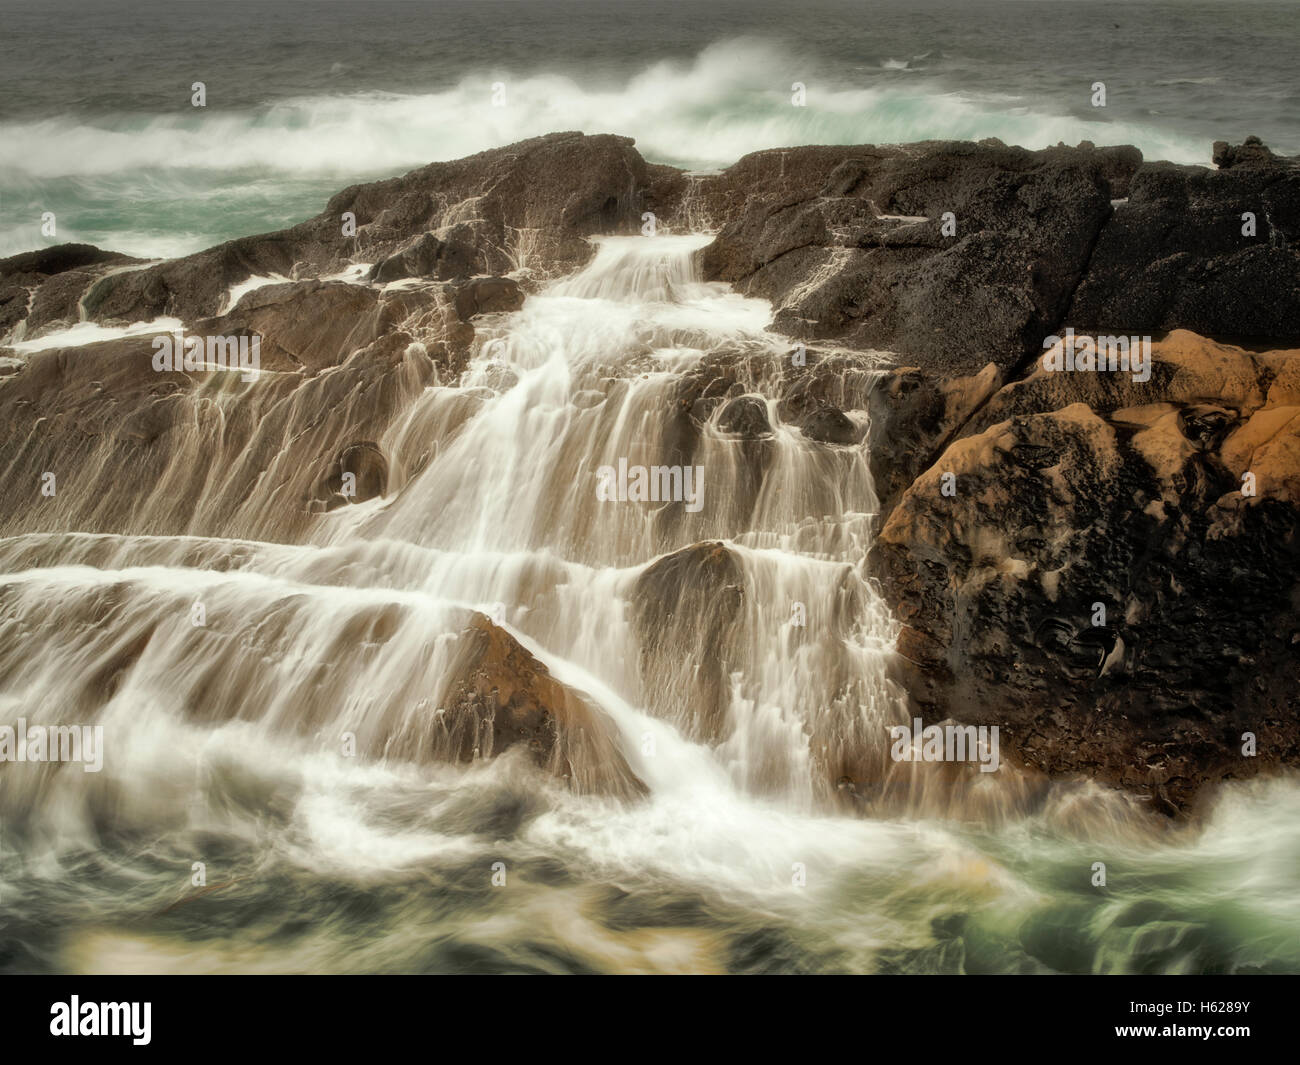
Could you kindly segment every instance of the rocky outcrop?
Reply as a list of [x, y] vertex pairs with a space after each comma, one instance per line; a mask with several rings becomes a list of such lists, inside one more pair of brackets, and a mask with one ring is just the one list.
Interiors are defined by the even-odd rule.
[[[872, 549], [872, 564], [905, 627], [898, 643], [914, 698], [927, 717], [1001, 726], [1005, 743], [1029, 764], [1054, 773], [1075, 771], [1146, 791], [1167, 811], [1188, 804], [1205, 780], [1244, 776], [1300, 758], [1300, 350], [1253, 353], [1178, 331], [1156, 347], [1150, 383], [1116, 375], [1036, 373], [1001, 390], [955, 443], [906, 490]], [[1255, 736], [1253, 757], [1242, 753]]]
[[729, 674], [734, 665], [729, 658], [743, 609], [744, 581], [740, 565], [725, 544], [705, 541], [664, 556], [647, 566], [638, 577], [631, 599], [631, 620], [641, 648], [639, 667], [647, 688], [665, 712], [690, 734], [713, 743], [729, 733], [731, 725], [726, 719]]
[[[818, 155], [820, 184], [753, 192], [701, 256], [706, 276], [733, 283], [744, 292], [773, 300], [775, 328], [796, 337], [839, 340], [852, 347], [886, 349], [937, 373], [971, 375], [991, 361], [1004, 370], [1016, 367], [1060, 321], [1116, 196], [1125, 192], [1141, 158], [1133, 149], [1058, 148], [1034, 153], [991, 142], [972, 144], [932, 143], [904, 147], [843, 149], [830, 172], [821, 175], [834, 156]], [[743, 171], [760, 164], [778, 165], [776, 152], [736, 164]]]
[[1118, 205], [1101, 233], [1084, 276], [1071, 303], [1066, 321], [1078, 331], [1152, 334], [1182, 327], [1209, 336], [1269, 343], [1293, 342], [1300, 334], [1300, 167], [1260, 156], [1247, 163], [1234, 156], [1231, 169], [1215, 170], [1163, 163], [1144, 166], [1134, 178], [1127, 202]]
[[586, 261], [592, 250], [585, 237], [598, 233], [632, 232], [639, 223], [639, 206], [647, 181], [646, 166], [627, 137], [566, 133], [537, 138], [451, 162], [432, 164], [397, 178], [347, 188], [333, 197], [319, 216], [284, 231], [234, 240], [213, 249], [130, 273], [115, 274], [94, 285], [83, 300], [88, 316], [98, 322], [143, 321], [167, 315], [189, 320], [217, 314], [229, 289], [251, 277], [274, 276], [296, 279], [325, 276], [355, 262], [374, 263], [372, 279], [383, 282], [414, 277], [449, 280], [530, 270], [541, 275], [566, 271]]
[[[1296, 166], [1250, 141], [1237, 149], [1215, 146], [1222, 171], [1147, 163], [1133, 176], [1128, 199], [1107, 219], [1056, 332], [1156, 337], [1150, 373], [1048, 370], [1037, 356], [964, 388], [953, 377], [927, 371], [890, 371], [873, 399], [873, 444], [925, 459], [914, 479], [873, 450], [873, 470], [888, 465], [882, 529], [869, 563], [903, 624], [899, 661], [918, 710], [929, 719], [1001, 725], [1011, 755], [1050, 773], [1078, 772], [1136, 790], [1170, 813], [1189, 807], [1206, 781], [1245, 776], [1300, 760], [1300, 537], [1297, 373], [1300, 368], [1300, 319], [1295, 312], [1299, 207]], [[1259, 219], [1256, 238], [1242, 233], [1245, 212]], [[964, 400], [952, 408], [938, 397], [954, 388]]]
[[[768, 474], [774, 434], [794, 429], [818, 449], [867, 449], [880, 503], [878, 542], [866, 562], [903, 623], [899, 661], [921, 715], [1003, 726], [1005, 755], [1051, 773], [1080, 772], [1145, 792], [1166, 811], [1187, 807], [1203, 782], [1296, 762], [1300, 745], [1300, 568], [1297, 544], [1300, 386], [1300, 169], [1254, 140], [1213, 148], [1217, 170], [1144, 162], [1133, 148], [1014, 149], [997, 142], [797, 148], [755, 153], [716, 175], [645, 164], [627, 138], [564, 132], [342, 191], [304, 224], [151, 266], [85, 246], [61, 246], [0, 262], [0, 456], [7, 496], [2, 531], [198, 532], [293, 542], [322, 514], [397, 492], [428, 455], [392, 463], [383, 441], [431, 384], [453, 384], [467, 364], [481, 317], [518, 309], [539, 281], [585, 264], [595, 233], [635, 233], [647, 209], [670, 231], [716, 227], [699, 260], [706, 275], [773, 302], [773, 328], [792, 339], [785, 357], [745, 340], [705, 353], [679, 380], [663, 413], [663, 462], [688, 463], [712, 433], [738, 456], [736, 513], [753, 506]], [[589, 700], [564, 688], [504, 632], [477, 623], [465, 638], [465, 665], [447, 699], [446, 742], [457, 758], [518, 743], [584, 787], [635, 792]], [[724, 735], [725, 650], [745, 599], [735, 558], [709, 542], [660, 559], [640, 573], [631, 607], [649, 675], [670, 677], [662, 696], [699, 737]], [[258, 337], [264, 374], [253, 384], [232, 373], [154, 371], [149, 335], [41, 352], [21, 342], [83, 320], [117, 326], [174, 315], [193, 333]], [[1045, 337], [1073, 331], [1156, 338], [1151, 374], [1047, 371], [1040, 362]], [[480, 398], [466, 392], [437, 411], [448, 434]], [[270, 281], [226, 304], [251, 278]], [[1249, 731], [1258, 754], [1240, 753]]]
[[1300, 289], [1276, 280], [1300, 276], [1300, 168], [1256, 143], [1216, 149], [1226, 169], [1144, 163], [1133, 149], [1059, 148], [1030, 152], [990, 142], [757, 152], [719, 176], [695, 180], [697, 209], [717, 218], [716, 197], [734, 198], [717, 238], [701, 255], [706, 274], [774, 302], [774, 326], [789, 335], [889, 350], [902, 360], [943, 376], [975, 374], [991, 361], [1004, 372], [1016, 372], [1039, 350], [1042, 339], [1065, 323], [1080, 330], [1154, 332], [1186, 327], [1208, 335], [1275, 343], [1300, 331]]
[[437, 756], [461, 762], [491, 757], [517, 745], [524, 747], [533, 761], [580, 791], [634, 799], [645, 793], [645, 786], [630, 767], [618, 746], [617, 729], [590, 697], [556, 680], [546, 667], [504, 630], [482, 614], [475, 614], [458, 639], [454, 658], [439, 703], [433, 743]]
[[89, 284], [111, 270], [134, 264], [139, 260], [84, 244], [64, 244], [0, 259], [0, 338], [25, 322], [25, 332], [30, 333], [55, 323], [74, 324], [78, 319], [78, 301]]
[[[867, 563], [903, 623], [899, 664], [922, 717], [1001, 725], [1009, 756], [1051, 773], [1079, 772], [1137, 790], [1168, 813], [1188, 807], [1205, 781], [1253, 773], [1300, 759], [1300, 566], [1296, 536], [1295, 351], [1299, 346], [1300, 169], [1251, 138], [1241, 146], [1215, 145], [1217, 170], [1143, 162], [1132, 150], [1081, 148], [1029, 153], [992, 143], [757, 153], [718, 177], [693, 178], [680, 189], [681, 211], [714, 211], [711, 188], [740, 200], [701, 257], [706, 273], [774, 304], [774, 328], [816, 344], [802, 372], [787, 366], [777, 387], [782, 420], [808, 419], [836, 364], [870, 367], [855, 349], [887, 349], [867, 396], [840, 396], [829, 408], [868, 410], [867, 444], [881, 506], [881, 535]], [[1152, 374], [1048, 372], [1040, 364], [1045, 338], [1065, 330], [1156, 339]], [[686, 386], [678, 417], [687, 429], [745, 387], [736, 365], [704, 362]], [[803, 428], [811, 437], [847, 444], [849, 426], [832, 413], [811, 418]], [[943, 211], [957, 231], [944, 235]]]

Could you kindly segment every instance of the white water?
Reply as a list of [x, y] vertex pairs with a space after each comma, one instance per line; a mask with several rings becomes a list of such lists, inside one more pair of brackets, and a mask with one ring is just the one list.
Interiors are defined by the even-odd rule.
[[[993, 137], [1032, 149], [1083, 141], [1138, 145], [1147, 158], [1208, 165], [1211, 136], [1184, 130], [1190, 116], [1135, 113], [1131, 96], [1086, 116], [1074, 113], [1071, 79], [1054, 80], [1053, 92], [994, 92], [983, 75], [959, 68], [953, 79], [936, 77], [902, 60], [887, 60], [883, 70], [814, 60], [776, 44], [746, 39], [715, 41], [693, 58], [643, 63], [630, 37], [629, 74], [611, 85], [589, 72], [566, 71], [563, 53], [555, 56], [557, 71], [522, 72], [486, 66], [444, 80], [433, 70], [434, 88], [409, 92], [375, 91], [363, 80], [352, 90], [274, 98], [258, 106], [235, 107], [215, 91], [206, 108], [192, 108], [186, 96], [154, 113], [61, 113], [0, 121], [0, 196], [7, 224], [0, 232], [0, 257], [61, 241], [84, 242], [146, 258], [192, 254], [226, 239], [296, 223], [345, 183], [394, 175], [436, 160], [450, 160], [565, 129], [633, 137], [646, 160], [696, 169], [728, 167], [750, 152], [800, 145], [887, 144]], [[58, 238], [42, 232], [42, 214], [57, 212]], [[1244, 136], [1241, 120], [1222, 117], [1224, 135]], [[806, 83], [804, 106], [792, 106], [792, 86]], [[856, 27], [874, 37], [876, 27]]]
[[[1229, 952], [1232, 964], [1293, 963], [1297, 908], [1249, 885], [1278, 878], [1229, 831], [1161, 836], [1120, 797], [1081, 785], [1044, 786], [1013, 773], [955, 774], [890, 763], [886, 727], [907, 713], [885, 674], [896, 626], [862, 572], [876, 502], [863, 449], [814, 443], [777, 418], [775, 380], [788, 346], [763, 330], [770, 308], [695, 278], [690, 258], [703, 237], [606, 238], [588, 268], [479, 327], [477, 357], [462, 382], [425, 389], [379, 442], [395, 474], [385, 497], [318, 517], [304, 545], [193, 537], [29, 535], [0, 544], [0, 720], [103, 724], [107, 750], [102, 774], [44, 764], [0, 768], [0, 910], [14, 944], [10, 968], [233, 970], [594, 969], [621, 971], [1134, 967], [1163, 949], [1172, 968], [1203, 965], [1198, 933], [1231, 901], [1257, 930]], [[631, 799], [547, 777], [518, 750], [459, 768], [435, 758], [437, 710], [469, 611], [499, 605], [506, 628], [562, 682], [592, 698], [647, 795]], [[705, 469], [702, 511], [596, 499], [596, 468], [605, 464], [667, 462], [669, 414], [683, 373], [733, 351], [769, 368], [743, 386], [766, 398], [773, 426], [755, 489], [750, 443], [705, 424], [691, 461]], [[633, 619], [640, 577], [657, 558], [703, 540], [725, 541], [739, 573], [740, 608], [716, 646], [726, 670], [717, 692], [704, 683], [706, 633], [722, 607], [713, 587], [688, 587], [659, 647], [647, 654]], [[1285, 864], [1300, 853], [1293, 790], [1277, 784], [1241, 790], [1221, 817], [1268, 826]], [[1165, 878], [1092, 892], [1087, 873], [1099, 854], [1125, 870], [1145, 864]], [[956, 946], [935, 931], [937, 920], [977, 925], [983, 938]], [[1081, 963], [1047, 934], [1064, 924], [1088, 944]], [[205, 862], [210, 895], [190, 885], [192, 862]], [[490, 886], [494, 862], [505, 862], [507, 886]], [[341, 755], [343, 733], [357, 735], [356, 757]], [[189, 624], [193, 602], [206, 607], [206, 626]], [[835, 788], [841, 775], [854, 778], [856, 799]], [[805, 604], [806, 625], [791, 625], [793, 603]]]
[[[214, 104], [197, 127], [189, 110], [137, 120], [129, 137], [111, 124], [62, 118], [0, 124], [0, 131], [14, 148], [5, 168], [32, 178], [72, 175], [89, 178], [160, 167], [203, 172], [215, 166], [212, 144], [222, 144], [221, 167], [283, 174], [354, 175], [359, 159], [375, 171], [417, 166], [435, 159], [450, 159], [562, 129], [633, 136], [649, 159], [693, 166], [729, 165], [749, 152], [799, 144], [906, 143], [929, 139], [978, 139], [991, 135], [1032, 149], [1097, 138], [1098, 122], [1049, 111], [1043, 98], [951, 91], [923, 77], [911, 85], [835, 80], [824, 65], [798, 66], [776, 46], [740, 39], [707, 46], [692, 62], [654, 62], [616, 86], [599, 88], [558, 72], [515, 76], [504, 70], [482, 71], [439, 91], [417, 94], [369, 92], [279, 100], [260, 113], [228, 112]], [[1206, 162], [1206, 144], [1149, 123], [1110, 121], [1104, 127], [1105, 143], [1137, 143], [1149, 156], [1181, 162]], [[808, 82], [806, 107], [791, 107], [792, 77]], [[493, 104], [495, 84], [506, 85], [501, 107]], [[887, 60], [883, 69], [908, 69], [907, 61]]]
[[82, 322], [68, 328], [50, 332], [34, 339], [13, 342], [9, 346], [18, 352], [25, 354], [55, 348], [72, 348], [126, 337], [167, 333], [184, 328], [181, 319], [166, 317], [122, 326], [102, 326], [96, 323]]

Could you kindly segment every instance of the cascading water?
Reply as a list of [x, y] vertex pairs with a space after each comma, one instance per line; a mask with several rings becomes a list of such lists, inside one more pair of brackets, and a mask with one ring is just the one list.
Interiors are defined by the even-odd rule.
[[[103, 771], [49, 763], [0, 767], [0, 966], [11, 970], [340, 971], [1038, 971], [1296, 967], [1300, 908], [1280, 908], [1300, 853], [1300, 803], [1293, 785], [1265, 782], [1231, 791], [1200, 830], [1159, 831], [1123, 798], [1083, 784], [1046, 784], [1012, 772], [957, 774], [890, 760], [887, 728], [907, 714], [887, 675], [895, 624], [862, 571], [877, 505], [863, 446], [818, 443], [782, 421], [775, 391], [790, 345], [765, 331], [768, 305], [696, 278], [692, 256], [705, 237], [603, 238], [589, 267], [479, 326], [475, 357], [461, 382], [411, 390], [405, 410], [379, 443], [395, 472], [384, 497], [316, 516], [303, 544], [232, 539], [218, 526], [194, 536], [30, 533], [0, 542], [0, 719], [104, 726]], [[471, 612], [487, 612], [565, 686], [600, 708], [605, 756], [621, 756], [644, 789], [621, 793], [579, 770], [567, 781], [545, 773], [518, 750], [450, 765], [438, 714]], [[746, 438], [722, 425], [722, 405], [704, 408], [688, 442], [677, 412], [688, 376], [722, 363], [767, 429]], [[702, 471], [700, 504], [601, 499], [598, 470], [688, 464]], [[1095, 859], [1111, 866], [1111, 890], [1092, 890], [1087, 871]], [[669, 608], [655, 598], [666, 573], [677, 578]], [[207, 887], [191, 887], [193, 863], [204, 863]]]

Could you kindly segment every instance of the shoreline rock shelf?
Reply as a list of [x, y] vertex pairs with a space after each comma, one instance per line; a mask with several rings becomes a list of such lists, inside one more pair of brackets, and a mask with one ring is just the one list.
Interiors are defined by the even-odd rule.
[[[0, 535], [62, 531], [271, 537], [268, 510], [289, 511], [273, 538], [296, 539], [333, 500], [351, 455], [365, 457], [367, 497], [398, 488], [419, 470], [394, 467], [376, 444], [426, 385], [454, 381], [467, 364], [478, 316], [517, 309], [543, 284], [587, 262], [595, 235], [639, 233], [647, 211], [663, 234], [707, 226], [716, 236], [696, 254], [702, 276], [772, 302], [772, 329], [803, 345], [800, 360], [712, 351], [683, 378], [669, 421], [676, 465], [689, 462], [702, 420], [721, 404], [725, 424], [761, 467], [769, 415], [750, 387], [759, 377], [776, 391], [778, 417], [825, 447], [867, 447], [880, 501], [876, 540], [863, 562], [902, 624], [896, 669], [920, 717], [1001, 726], [1004, 756], [1053, 775], [1080, 774], [1145, 794], [1169, 814], [1192, 807], [1203, 784], [1300, 763], [1300, 166], [1256, 141], [1213, 146], [1214, 169], [1145, 161], [1134, 147], [1014, 148], [995, 141], [775, 149], [751, 154], [719, 174], [695, 175], [645, 161], [626, 137], [561, 132], [338, 192], [318, 217], [281, 232], [242, 238], [191, 256], [150, 264], [83, 245], [63, 245], [0, 260], [0, 459], [7, 499]], [[188, 331], [260, 336], [267, 379], [214, 411], [203, 376], [152, 372], [146, 322], [178, 318]], [[1043, 339], [1066, 331], [1154, 338], [1150, 380], [1121, 373], [1053, 373], [1042, 366]], [[562, 723], [595, 711], [548, 681], [531, 683], [527, 713]], [[138, 332], [76, 347], [32, 344], [81, 322]], [[42, 505], [41, 474], [73, 466], [79, 483]], [[609, 769], [619, 789], [640, 786], [623, 764]], [[554, 750], [568, 750], [563, 732], [545, 733]], [[478, 641], [494, 648], [502, 638], [483, 626]], [[230, 308], [230, 289], [252, 284]]]

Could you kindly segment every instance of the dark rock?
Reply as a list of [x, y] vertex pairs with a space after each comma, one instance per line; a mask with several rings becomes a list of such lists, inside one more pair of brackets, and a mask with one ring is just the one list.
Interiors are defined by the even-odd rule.
[[[328, 510], [350, 503], [359, 503], [384, 495], [388, 481], [388, 462], [379, 445], [370, 440], [348, 445], [341, 450], [315, 496], [324, 504], [323, 508], [313, 508], [314, 513], [321, 509]], [[345, 495], [345, 478], [351, 474], [348, 494]]]
[[369, 276], [373, 282], [385, 283], [407, 278], [426, 278], [444, 280], [467, 277], [473, 272], [476, 256], [472, 249], [458, 243], [440, 240], [430, 232], [413, 238], [401, 248], [372, 267]]
[[597, 390], [583, 390], [572, 394], [571, 401], [576, 408], [585, 410], [594, 408], [602, 404], [606, 398], [605, 393]]
[[800, 424], [801, 431], [806, 437], [820, 442], [844, 445], [857, 443], [858, 433], [857, 425], [841, 411], [833, 407], [826, 406], [818, 409], [806, 417]]
[[1234, 146], [1225, 141], [1214, 141], [1212, 152], [1212, 159], [1215, 165], [1223, 169], [1227, 169], [1236, 166], [1274, 166], [1280, 159], [1256, 136], [1247, 136], [1241, 145]]
[[756, 439], [772, 435], [772, 429], [768, 416], [766, 400], [757, 396], [741, 396], [727, 402], [719, 414], [718, 427], [724, 432], [740, 436], [747, 439]]
[[[1230, 169], [1216, 170], [1162, 163], [1144, 165], [1135, 177], [1127, 204], [1121, 205], [1104, 228], [1063, 323], [1082, 333], [1154, 334], [1179, 328], [1230, 341], [1248, 339], [1278, 344], [1300, 342], [1300, 287], [1278, 281], [1300, 277], [1300, 167], [1247, 145], [1231, 156]], [[1247, 213], [1254, 216], [1255, 235], [1245, 235]]]
[[29, 338], [43, 327], [73, 324], [79, 319], [78, 302], [87, 285], [110, 270], [133, 264], [140, 260], [84, 244], [63, 244], [0, 259], [0, 337], [13, 333], [17, 325], [24, 324], [24, 333]]
[[631, 621], [641, 645], [640, 670], [662, 713], [666, 714], [695, 736], [713, 742], [728, 734], [731, 726], [727, 719], [730, 654], [745, 598], [742, 568], [724, 543], [705, 541], [666, 555], [646, 567], [637, 579], [631, 602]]
[[477, 315], [520, 310], [524, 302], [524, 293], [518, 282], [508, 278], [494, 277], [481, 277], [466, 282], [457, 289], [455, 300], [455, 309], [461, 320], [467, 322]]
[[[772, 195], [753, 194], [700, 257], [706, 276], [732, 282], [744, 292], [773, 300], [775, 329], [808, 339], [837, 338], [852, 346], [888, 349], [928, 370], [971, 375], [990, 362], [1007, 371], [1021, 364], [1062, 317], [1097, 236], [1112, 211], [1109, 203], [1141, 161], [1134, 149], [1051, 149], [1037, 153], [998, 145], [938, 142], [904, 147], [844, 149], [834, 161], [819, 157], [825, 176], [799, 190], [778, 182]], [[943, 233], [943, 216], [954, 215], [956, 234]]]
[[106, 264], [126, 264], [139, 261], [122, 254], [104, 250], [88, 244], [65, 243], [0, 259], [0, 279], [8, 279], [15, 276], [39, 275], [49, 277], [71, 270]]
[[[1246, 776], [1300, 757], [1300, 467], [1300, 351], [1251, 354], [1178, 332], [1158, 348], [1152, 382], [1118, 385], [1100, 374], [1038, 374], [1002, 389], [979, 414], [982, 431], [964, 432], [903, 494], [871, 551], [870, 563], [905, 627], [899, 646], [910, 692], [926, 716], [1001, 726], [1004, 751], [1050, 773], [1078, 772], [1151, 794], [1157, 807], [1186, 808], [1206, 780]], [[1245, 731], [1260, 737], [1259, 757], [1241, 756]], [[1255, 475], [1258, 495], [1242, 495], [1245, 472]], [[941, 491], [946, 473], [955, 474], [955, 495]]]
[[437, 756], [460, 762], [492, 757], [516, 745], [523, 746], [535, 763], [570, 783], [577, 791], [637, 799], [647, 791], [620, 751], [617, 728], [589, 696], [557, 681], [540, 661], [485, 615], [475, 613], [458, 641], [456, 655], [440, 700], [433, 741]]
[[291, 276], [297, 259], [297, 243], [285, 233], [232, 240], [215, 248], [139, 270], [109, 274], [90, 286], [81, 299], [88, 318], [98, 321], [146, 321], [165, 316], [178, 317], [187, 322], [218, 313], [230, 289], [254, 276]]
[[881, 509], [881, 522], [886, 518], [902, 493], [922, 471], [932, 465], [942, 451], [997, 389], [1002, 377], [992, 363], [972, 377], [944, 378], [928, 374], [917, 368], [898, 368], [882, 375], [870, 395], [867, 445], [872, 474]]

